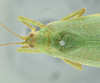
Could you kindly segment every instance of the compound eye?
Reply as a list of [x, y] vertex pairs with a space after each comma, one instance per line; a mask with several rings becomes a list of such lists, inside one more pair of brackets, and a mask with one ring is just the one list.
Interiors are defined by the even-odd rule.
[[29, 36], [32, 37], [35, 35], [32, 33], [31, 32]]
[[30, 49], [31, 48], [35, 47], [33, 45], [29, 45]]

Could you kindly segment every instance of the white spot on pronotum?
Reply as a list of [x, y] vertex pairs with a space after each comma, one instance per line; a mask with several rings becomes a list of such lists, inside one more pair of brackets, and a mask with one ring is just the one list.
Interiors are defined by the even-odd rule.
[[66, 45], [64, 44], [66, 43], [62, 40], [57, 42], [62, 46]]

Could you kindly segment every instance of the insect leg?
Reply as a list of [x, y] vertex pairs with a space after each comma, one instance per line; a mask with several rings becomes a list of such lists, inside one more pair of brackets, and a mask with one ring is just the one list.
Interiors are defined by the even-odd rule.
[[21, 23], [23, 23], [28, 27], [31, 29], [30, 35], [34, 33], [36, 29], [34, 29], [36, 28], [32, 26], [27, 23], [23, 22]]
[[[76, 18], [75, 17], [79, 17], [84, 14], [86, 10], [85, 8], [82, 8], [82, 9], [78, 10], [64, 17], [60, 21], [66, 20], [72, 17]], [[74, 16], [76, 16], [74, 17]]]
[[35, 32], [36, 28], [35, 30], [35, 27], [32, 26], [25, 22], [20, 21], [23, 23], [28, 27]]
[[66, 59], [60, 58], [61, 59], [70, 65], [77, 69], [81, 71], [82, 69], [82, 68], [81, 64], [77, 63], [75, 63]]
[[17, 49], [18, 52], [27, 53], [42, 53], [38, 50], [40, 49], [30, 49], [21, 47]]
[[[22, 16], [18, 16], [18, 18], [17, 19], [26, 25], [30, 28], [28, 24], [27, 23], [37, 26], [41, 28], [44, 28], [45, 26], [45, 25], [41, 23], [36, 21]], [[32, 27], [32, 26], [31, 25], [31, 27]], [[33, 29], [34, 31], [34, 28]]]

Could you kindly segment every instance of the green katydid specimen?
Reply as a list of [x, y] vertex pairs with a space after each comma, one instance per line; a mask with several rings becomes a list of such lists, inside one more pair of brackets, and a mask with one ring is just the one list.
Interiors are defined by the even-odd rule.
[[[1, 44], [1, 46], [3, 45], [18, 44], [26, 45], [22, 47], [17, 49], [18, 52], [31, 53], [45, 53], [51, 56], [53, 56], [61, 59], [72, 66], [79, 70], [83, 70], [82, 69], [81, 63], [82, 64], [95, 67], [100, 67], [100, 14], [96, 14], [85, 16], [80, 17], [85, 13], [86, 9], [84, 8], [81, 9], [70, 14], [66, 16], [59, 21], [53, 22], [49, 24], [45, 25], [41, 23], [22, 16], [19, 16], [18, 19], [20, 21], [30, 28], [32, 30], [29, 35], [30, 36], [25, 36], [23, 37], [19, 36], [11, 31], [2, 24], [0, 22], [0, 24], [12, 33], [17, 36], [26, 41], [19, 43]], [[32, 24], [41, 28], [40, 31], [35, 32], [35, 28], [28, 24]], [[34, 49], [29, 49], [29, 47], [34, 47]], [[74, 18], [71, 18], [72, 17]]]

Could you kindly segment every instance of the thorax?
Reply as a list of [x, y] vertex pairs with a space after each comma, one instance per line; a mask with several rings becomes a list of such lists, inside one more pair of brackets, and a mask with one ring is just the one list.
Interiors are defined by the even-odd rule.
[[37, 45], [41, 52], [42, 51], [44, 53], [48, 54], [49, 52], [53, 52], [58, 50], [60, 48], [60, 44], [57, 42], [61, 40], [61, 36], [60, 38], [59, 34], [56, 33], [47, 27], [43, 27], [45, 28], [41, 29], [39, 34], [36, 40]]

